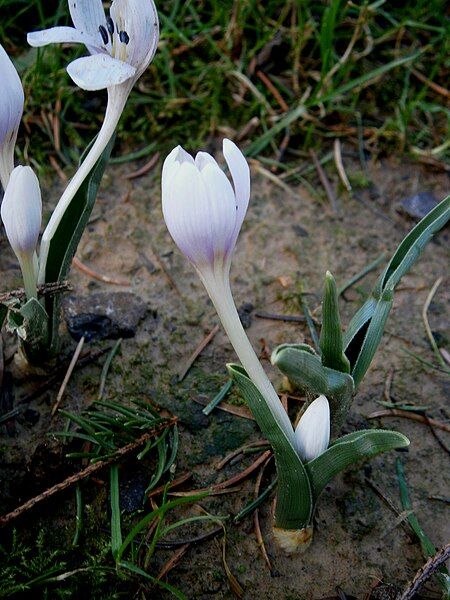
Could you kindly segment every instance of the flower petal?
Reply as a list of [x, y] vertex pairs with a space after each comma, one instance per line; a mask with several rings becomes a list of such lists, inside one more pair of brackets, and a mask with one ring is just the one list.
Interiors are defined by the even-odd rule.
[[121, 84], [134, 76], [136, 72], [135, 68], [128, 64], [113, 58], [105, 54], [95, 54], [95, 55], [79, 58], [68, 65], [67, 71], [74, 82], [81, 88], [89, 91], [104, 89], [112, 86]]
[[181, 164], [185, 162], [192, 164], [194, 164], [194, 158], [179, 145], [172, 150], [166, 158], [163, 164], [162, 175], [162, 182], [163, 194], [167, 191], [166, 189], [173, 180], [173, 176]]
[[36, 47], [40, 47], [55, 43], [81, 43], [87, 46], [95, 47], [101, 52], [101, 38], [98, 32], [96, 36], [91, 35], [81, 30], [76, 29], [72, 27], [55, 27], [49, 29], [33, 32], [27, 34], [27, 40], [30, 46]]
[[218, 164], [214, 158], [208, 153], [204, 152], [198, 152], [195, 159], [195, 163], [198, 169], [201, 170], [207, 165], [210, 164], [214, 165], [219, 168], [220, 168]]
[[230, 139], [223, 139], [223, 153], [231, 174], [233, 181], [236, 199], [237, 213], [236, 224], [234, 234], [234, 243], [236, 243], [237, 238], [247, 211], [250, 194], [250, 172], [248, 164], [244, 156], [237, 146]]
[[127, 34], [128, 42], [125, 46], [125, 56], [120, 56], [120, 58], [128, 62], [136, 68], [136, 77], [140, 76], [150, 63], [153, 58], [156, 51], [159, 39], [159, 23], [157, 11], [153, 0], [113, 0], [110, 11], [111, 17], [119, 31]]
[[330, 436], [330, 412], [328, 400], [323, 394], [311, 403], [301, 417], [296, 429], [295, 434], [297, 445], [297, 449], [302, 460], [309, 462], [324, 452], [328, 447]]
[[0, 78], [1, 84], [0, 107], [0, 177], [2, 184], [5, 189], [14, 165], [14, 148], [18, 130], [23, 112], [24, 100], [24, 94], [22, 84], [19, 76], [12, 62], [0, 43]]
[[1, 207], [1, 215], [10, 244], [19, 259], [25, 255], [34, 255], [38, 239], [41, 223], [42, 206], [39, 182], [33, 170], [29, 167], [18, 166], [12, 172], [6, 189]]
[[181, 251], [196, 265], [213, 263], [214, 251], [207, 219], [208, 206], [209, 200], [203, 181], [197, 168], [189, 162], [185, 162], [166, 169], [162, 189], [162, 206], [164, 218], [169, 231], [173, 239]]
[[69, 0], [69, 9], [73, 23], [76, 29], [97, 38], [100, 26], [106, 26], [106, 18], [102, 3], [102, 0]]
[[236, 205], [234, 192], [230, 182], [227, 177], [211, 156], [212, 160], [207, 162], [200, 172], [201, 176], [206, 188], [209, 200], [207, 220], [208, 218], [208, 224], [213, 236], [215, 259], [220, 261], [230, 256], [234, 248], [234, 243], [231, 242], [235, 227], [236, 219]]

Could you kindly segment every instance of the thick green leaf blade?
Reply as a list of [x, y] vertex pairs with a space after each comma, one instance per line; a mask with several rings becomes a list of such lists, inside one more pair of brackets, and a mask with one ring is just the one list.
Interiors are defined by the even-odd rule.
[[378, 288], [383, 291], [388, 288], [393, 290], [399, 282], [403, 275], [405, 275], [420, 256], [426, 245], [431, 239], [433, 235], [439, 231], [450, 219], [450, 196], [447, 196], [419, 222], [403, 240], [394, 254], [378, 284]]
[[331, 369], [322, 365], [320, 357], [302, 349], [297, 345], [284, 345], [276, 348], [272, 355], [271, 360], [291, 382], [300, 388], [306, 390], [315, 397], [323, 393], [328, 398], [331, 416], [331, 435], [336, 435], [344, 422], [351, 404], [355, 386], [351, 375]]
[[343, 350], [343, 340], [341, 323], [338, 302], [338, 294], [335, 280], [331, 273], [327, 271], [325, 279], [324, 297], [322, 307], [322, 325], [320, 339], [320, 346], [322, 353], [322, 362], [323, 366], [346, 373], [350, 373], [350, 363]]
[[[93, 209], [100, 183], [107, 165], [114, 142], [114, 135], [101, 156], [72, 199], [57, 228], [50, 242], [45, 270], [45, 283], [60, 282], [66, 279], [79, 243]], [[54, 348], [57, 338], [59, 322], [59, 314], [60, 294], [46, 298], [46, 308], [51, 320], [51, 344]], [[91, 148], [88, 147], [80, 160], [80, 164]]]
[[450, 196], [448, 196], [426, 215], [411, 231], [400, 244], [383, 273], [378, 280], [369, 298], [353, 317], [344, 335], [344, 347], [346, 355], [349, 359], [358, 380], [357, 385], [369, 366], [364, 364], [364, 369], [355, 366], [359, 359], [363, 344], [366, 339], [370, 322], [374, 315], [375, 311], [380, 311], [378, 304], [384, 292], [389, 290], [393, 292], [401, 279], [409, 270], [422, 253], [426, 245], [431, 239], [450, 219]]
[[313, 506], [310, 485], [304, 466], [296, 451], [291, 444], [274, 419], [263, 397], [240, 365], [231, 364], [226, 367], [241, 392], [262, 432], [272, 446], [276, 462], [279, 484], [275, 520], [275, 526], [284, 529], [301, 529], [309, 525]]
[[375, 354], [380, 342], [388, 316], [393, 304], [393, 292], [390, 290], [386, 290], [378, 304], [368, 326], [358, 357], [352, 371], [353, 379], [357, 388], [369, 367]]
[[364, 430], [349, 434], [338, 439], [322, 454], [305, 465], [310, 478], [313, 496], [313, 503], [315, 503], [324, 488], [334, 476], [352, 464], [362, 459], [371, 458], [382, 452], [408, 446], [410, 442], [403, 434], [397, 432], [384, 430]]

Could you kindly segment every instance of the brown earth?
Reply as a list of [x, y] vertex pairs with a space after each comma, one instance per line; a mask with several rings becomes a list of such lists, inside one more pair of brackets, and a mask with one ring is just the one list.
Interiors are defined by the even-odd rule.
[[[132, 282], [129, 288], [100, 283], [73, 269], [71, 276], [75, 296], [101, 292], [131, 291], [146, 302], [149, 309], [134, 338], [124, 341], [106, 385], [107, 398], [126, 403], [131, 397], [150, 398], [181, 417], [181, 431], [177, 474], [192, 468], [196, 488], [233, 475], [255, 459], [255, 454], [217, 474], [215, 464], [230, 451], [261, 436], [251, 422], [218, 410], [206, 418], [195, 398], [210, 399], [226, 380], [225, 363], [236, 359], [223, 331], [219, 332], [181, 383], [175, 378], [189, 356], [218, 320], [194, 271], [174, 246], [162, 221], [158, 172], [130, 182], [122, 179], [129, 167], [109, 167], [93, 215], [78, 252], [78, 258], [97, 272]], [[339, 587], [346, 595], [364, 599], [381, 581], [402, 589], [424, 562], [418, 543], [412, 543], [396, 516], [366, 483], [368, 478], [402, 512], [395, 469], [396, 456], [403, 460], [413, 506], [419, 521], [438, 549], [450, 540], [445, 503], [431, 496], [449, 497], [448, 458], [426, 425], [398, 418], [385, 418], [380, 425], [403, 432], [412, 442], [407, 453], [386, 453], [335, 478], [320, 500], [313, 544], [304, 556], [287, 557], [274, 546], [271, 537], [270, 502], [260, 511], [263, 534], [276, 576], [271, 576], [259, 550], [251, 516], [237, 525], [227, 524], [227, 561], [248, 599], [315, 599], [335, 596]], [[319, 309], [322, 280], [326, 269], [332, 270], [339, 286], [385, 251], [390, 254], [414, 223], [398, 210], [400, 200], [421, 191], [432, 191], [440, 200], [446, 193], [447, 178], [404, 161], [368, 164], [371, 187], [359, 190], [353, 198], [342, 192], [339, 198], [339, 215], [334, 214], [326, 200], [310, 196], [303, 187], [284, 189], [255, 174], [250, 208], [239, 239], [232, 270], [232, 286], [238, 307], [250, 301], [255, 310], [287, 314], [300, 314], [295, 300], [300, 280], [313, 311]], [[447, 275], [449, 230], [445, 229], [430, 243], [421, 259], [401, 283], [380, 349], [355, 399], [345, 431], [376, 425], [365, 418], [380, 406], [387, 377], [392, 373], [391, 395], [397, 402], [429, 406], [429, 413], [442, 422], [448, 419], [449, 376], [420, 364], [407, 350], [435, 363], [424, 329], [420, 311], [436, 278]], [[43, 436], [62, 427], [65, 421], [50, 422], [50, 409], [59, 386], [29, 404], [38, 421], [35, 425], [19, 418], [0, 427], [3, 464], [0, 473], [1, 513], [12, 508], [74, 469], [65, 462], [58, 442]], [[210, 540], [190, 548], [167, 579], [190, 598], [232, 598], [217, 540]], [[253, 316], [248, 334], [256, 350], [273, 349], [278, 343], [310, 340], [306, 325], [260, 319]], [[77, 413], [96, 398], [102, 360], [75, 374], [70, 382], [62, 406]], [[213, 514], [235, 514], [252, 499], [254, 479], [240, 485], [242, 491], [201, 502]], [[74, 509], [70, 494], [56, 497], [30, 514], [46, 523], [54, 512], [57, 523], [73, 529]], [[445, 330], [450, 291], [443, 281], [430, 305], [429, 316], [431, 327], [443, 345], [448, 344]], [[351, 288], [341, 302], [344, 324], [356, 310], [376, 279], [379, 269]], [[15, 364], [8, 367], [16, 379], [4, 412], [13, 408], [25, 390], [33, 389], [39, 378]], [[3, 289], [21, 283], [14, 259], [2, 237], [0, 260]], [[76, 344], [65, 333], [63, 352], [72, 353]], [[281, 384], [281, 376], [263, 360], [275, 384]], [[436, 598], [437, 588], [429, 582], [423, 595]], [[157, 555], [154, 571], [171, 555], [163, 552]], [[448, 445], [448, 433], [435, 432]], [[178, 531], [176, 536], [189, 538], [189, 531]]]

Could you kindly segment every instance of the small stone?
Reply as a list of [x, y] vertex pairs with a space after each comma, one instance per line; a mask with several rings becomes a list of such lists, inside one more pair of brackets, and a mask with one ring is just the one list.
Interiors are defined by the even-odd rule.
[[420, 220], [428, 214], [439, 202], [433, 194], [426, 192], [419, 192], [419, 193], [405, 199], [401, 203], [401, 210], [414, 219]]
[[293, 228], [294, 233], [300, 237], [304, 238], [309, 236], [309, 234], [307, 230], [299, 225], [292, 225], [292, 230]]
[[88, 342], [93, 340], [127, 338], [134, 337], [139, 323], [146, 315], [148, 311], [148, 306], [143, 300], [134, 294], [127, 292], [99, 292], [86, 296], [68, 296], [63, 303], [63, 308], [65, 319], [69, 332], [75, 340], [79, 340], [83, 335]]

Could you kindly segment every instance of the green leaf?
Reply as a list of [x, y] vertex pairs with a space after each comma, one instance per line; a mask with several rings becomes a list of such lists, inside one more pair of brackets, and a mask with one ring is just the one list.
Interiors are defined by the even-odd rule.
[[343, 350], [343, 340], [341, 323], [338, 304], [338, 294], [336, 284], [334, 278], [328, 270], [325, 279], [325, 285], [322, 309], [322, 326], [320, 338], [320, 346], [322, 353], [322, 362], [323, 366], [346, 373], [350, 373], [350, 363]]
[[313, 506], [310, 486], [307, 474], [304, 466], [296, 451], [278, 425], [274, 419], [264, 398], [240, 365], [230, 364], [226, 367], [247, 403], [261, 430], [273, 448], [276, 463], [278, 478], [278, 492], [275, 519], [275, 526], [282, 529], [301, 529], [309, 525]]
[[[374, 355], [382, 334], [386, 320], [392, 305], [392, 296], [396, 286], [417, 260], [434, 234], [440, 230], [450, 219], [450, 195], [443, 200], [420, 221], [404, 239], [398, 247], [385, 270], [378, 280], [369, 298], [353, 317], [344, 335], [344, 347], [346, 355], [349, 359], [356, 385], [358, 385], [367, 370]], [[376, 313], [376, 326], [371, 325]]]
[[403, 275], [405, 275], [420, 256], [426, 245], [431, 239], [433, 235], [443, 227], [450, 220], [450, 196], [447, 196], [420, 221], [403, 240], [394, 254], [378, 283], [376, 289], [381, 292], [387, 289], [394, 290]]
[[28, 359], [32, 363], [37, 363], [41, 361], [42, 356], [41, 349], [48, 344], [49, 334], [49, 319], [46, 311], [40, 302], [34, 298], [30, 298], [20, 309], [20, 314], [23, 319], [22, 327], [17, 331], [22, 339], [23, 348]]
[[[45, 271], [45, 283], [61, 282], [66, 279], [70, 269], [72, 261], [85, 228], [92, 212], [101, 180], [109, 159], [114, 142], [114, 135], [101, 156], [72, 199], [50, 241]], [[51, 296], [46, 299], [46, 307], [51, 323], [51, 327], [49, 343], [53, 352], [57, 341], [60, 314], [59, 316], [60, 294]], [[94, 142], [86, 150], [80, 160], [81, 164]]]
[[119, 566], [130, 571], [135, 574], [140, 576], [152, 582], [152, 583], [169, 592], [175, 597], [179, 600], [187, 600], [187, 597], [179, 590], [173, 586], [151, 575], [134, 564], [135, 563], [124, 561], [119, 562]]
[[364, 430], [351, 433], [338, 439], [323, 453], [305, 465], [311, 484], [314, 504], [324, 488], [334, 476], [352, 464], [362, 459], [371, 458], [382, 452], [408, 446], [410, 442], [403, 434], [394, 431], [378, 430]]
[[382, 298], [378, 303], [372, 318], [369, 324], [357, 359], [352, 371], [354, 381], [356, 388], [361, 381], [369, 367], [375, 354], [380, 342], [388, 316], [392, 307], [393, 301], [393, 294], [391, 290], [386, 290], [383, 294]]
[[352, 376], [323, 366], [320, 357], [296, 345], [284, 344], [274, 350], [271, 360], [289, 379], [293, 383], [300, 388], [305, 389], [315, 396], [323, 394], [327, 397], [330, 405], [332, 434], [336, 435], [345, 420], [352, 401], [354, 390], [354, 384]]
[[121, 521], [119, 483], [119, 472], [118, 465], [112, 465], [110, 469], [110, 496], [111, 518], [111, 548], [113, 557], [116, 558], [118, 552], [122, 544]]

